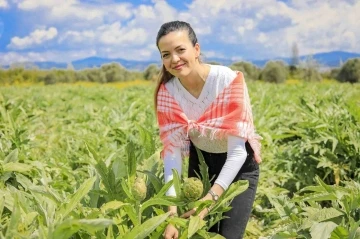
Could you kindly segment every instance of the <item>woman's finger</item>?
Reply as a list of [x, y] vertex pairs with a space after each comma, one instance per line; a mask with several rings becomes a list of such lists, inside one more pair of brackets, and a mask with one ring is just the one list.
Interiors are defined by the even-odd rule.
[[182, 218], [188, 218], [189, 217], [197, 211], [195, 209], [191, 209], [191, 210], [187, 212], [180, 216]]
[[199, 216], [201, 219], [205, 218], [208, 212], [207, 209], [202, 210], [199, 214]]

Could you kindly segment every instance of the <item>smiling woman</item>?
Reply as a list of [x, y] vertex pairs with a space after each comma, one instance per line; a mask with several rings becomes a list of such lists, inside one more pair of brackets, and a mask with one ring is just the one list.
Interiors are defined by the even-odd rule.
[[[230, 185], [239, 180], [249, 180], [249, 187], [245, 192], [234, 198], [231, 204], [232, 209], [223, 215], [228, 218], [213, 226], [209, 231], [218, 233], [228, 239], [242, 238], [248, 221], [254, 200], [259, 176], [260, 150], [259, 136], [255, 134], [250, 101], [245, 81], [242, 73], [232, 71], [229, 67], [201, 63], [200, 57], [200, 45], [192, 28], [189, 23], [178, 21], [164, 23], [158, 32], [156, 43], [161, 56], [163, 67], [155, 93], [155, 102], [161, 138], [164, 148], [162, 155], [164, 162], [164, 175], [166, 183], [173, 179], [173, 168], [182, 176], [182, 158], [189, 156], [188, 177], [195, 177], [200, 174], [199, 163], [196, 147], [200, 149], [208, 167], [210, 178], [215, 178], [211, 183], [211, 189], [203, 195], [202, 200], [213, 200], [214, 204]], [[165, 229], [164, 235], [165, 239], [175, 239], [179, 237], [179, 233], [174, 225], [170, 224]], [[200, 218], [204, 218], [211, 210], [210, 206], [199, 213]], [[197, 209], [192, 209], [181, 216], [188, 219]], [[177, 206], [170, 206], [169, 210], [172, 214], [177, 215]], [[167, 195], [176, 196], [174, 186], [168, 190]]]

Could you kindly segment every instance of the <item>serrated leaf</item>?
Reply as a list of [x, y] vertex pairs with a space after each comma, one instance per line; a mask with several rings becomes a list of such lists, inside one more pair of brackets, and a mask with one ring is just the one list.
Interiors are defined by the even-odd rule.
[[32, 166], [27, 164], [22, 163], [10, 162], [3, 165], [3, 171], [6, 172], [18, 172], [23, 173], [31, 170], [32, 168]]
[[10, 163], [10, 162], [14, 163], [18, 161], [18, 148], [15, 149], [8, 154], [5, 158], [3, 162], [5, 164]]
[[173, 169], [172, 168], [173, 178], [173, 183], [175, 190], [177, 198], [178, 197], [182, 196], [181, 195], [181, 180], [177, 170]]
[[143, 223], [139, 225], [134, 227], [130, 232], [125, 235], [118, 235], [120, 236], [116, 238], [119, 239], [143, 239], [147, 237], [152, 232], [162, 223], [169, 217], [170, 213], [171, 212], [167, 212], [167, 213], [162, 215], [156, 216], [147, 220]]
[[13, 239], [17, 230], [17, 227], [18, 225], [21, 221], [21, 213], [20, 209], [21, 210], [19, 205], [17, 196], [15, 196], [15, 199], [10, 220], [7, 226], [6, 234], [5, 235], [5, 239]]
[[73, 210], [76, 208], [82, 199], [82, 198], [88, 194], [92, 187], [96, 179], [96, 177], [92, 177], [92, 178], [87, 179], [79, 188], [74, 195], [69, 198], [67, 203], [65, 203], [63, 207], [60, 209], [58, 213], [64, 218]]
[[203, 195], [207, 194], [211, 187], [211, 185], [208, 172], [208, 167], [202, 154], [200, 150], [196, 147], [195, 147], [196, 149], [200, 165], [199, 163], [199, 166], [200, 172], [203, 185], [204, 188]]
[[330, 239], [338, 239], [349, 238], [349, 233], [347, 229], [341, 226], [337, 226], [335, 229], [335, 230], [332, 231]]
[[311, 213], [309, 210], [309, 213], [304, 213], [307, 217], [303, 222], [300, 228], [301, 229], [307, 229], [314, 225], [314, 223], [317, 223], [326, 221], [344, 215], [344, 213], [334, 208], [326, 208], [318, 209], [312, 208]]
[[162, 184], [162, 183], [158, 176], [157, 176], [153, 173], [147, 170], [143, 170], [145, 171], [137, 171], [145, 174], [149, 177], [148, 178], [153, 186], [155, 190], [155, 192], [159, 192], [161, 190]]
[[329, 239], [332, 232], [338, 225], [336, 223], [329, 221], [331, 222], [324, 222], [318, 223], [314, 225], [310, 228], [310, 232], [312, 239]]
[[243, 192], [248, 188], [249, 184], [250, 183], [246, 180], [238, 180], [230, 185], [230, 186], [220, 197], [217, 203], [214, 205], [213, 210], [215, 210], [226, 203], [231, 200], [235, 197]]
[[110, 211], [116, 210], [126, 205], [130, 205], [129, 203], [125, 203], [120, 201], [110, 201], [110, 202], [103, 204], [100, 209], [103, 213], [106, 213]]
[[168, 197], [154, 197], [156, 198], [151, 198], [145, 202], [141, 205], [141, 212], [142, 212], [147, 208], [150, 206], [157, 205], [174, 206], [181, 206], [186, 204], [182, 201], [178, 199], [173, 197], [174, 198]]
[[78, 220], [78, 222], [80, 226], [80, 228], [86, 231], [91, 233], [95, 233], [96, 231], [104, 229], [114, 224], [113, 220], [109, 219], [101, 218], [97, 218], [99, 219], [82, 219]]
[[135, 179], [136, 175], [136, 164], [137, 162], [135, 154], [135, 148], [134, 143], [130, 141], [127, 145], [126, 150], [128, 159], [127, 162], [127, 167], [128, 179], [131, 184]]
[[190, 216], [189, 224], [188, 229], [188, 238], [190, 238], [199, 230], [203, 227], [205, 226], [205, 221], [203, 220], [198, 216]]
[[97, 161], [97, 162], [101, 161], [95, 150], [86, 142], [85, 143], [85, 144], [91, 157]]
[[124, 180], [126, 179], [122, 179], [121, 182], [122, 189], [123, 189], [127, 197], [132, 200], [135, 201], [134, 197], [133, 197], [131, 192], [128, 186], [128, 183]]
[[172, 185], [173, 184], [173, 180], [171, 180], [164, 185], [163, 186], [160, 191], [156, 194], [157, 197], [161, 197], [161, 196], [165, 195], [165, 194]]

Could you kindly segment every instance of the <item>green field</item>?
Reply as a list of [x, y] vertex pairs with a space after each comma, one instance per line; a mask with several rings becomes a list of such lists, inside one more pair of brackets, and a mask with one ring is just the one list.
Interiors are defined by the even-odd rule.
[[[170, 185], [164, 185], [160, 155], [161, 148], [156, 121], [153, 110], [153, 87], [148, 85], [120, 89], [103, 85], [93, 87], [77, 85], [50, 85], [46, 86], [10, 86], [0, 88], [0, 238], [159, 238], [168, 222], [175, 223], [180, 229], [182, 238], [222, 238], [206, 232], [208, 225], [219, 219], [222, 211], [226, 210], [228, 201], [247, 186], [242, 182], [229, 190], [211, 216], [204, 221], [195, 216], [190, 219], [170, 218], [166, 211], [167, 205], [177, 204], [182, 211], [193, 206], [193, 202], [186, 201], [183, 197], [169, 198], [163, 195]], [[360, 239], [360, 146], [360, 84], [323, 83], [293, 84], [269, 84], [258, 82], [248, 82], [256, 128], [263, 139], [261, 177], [251, 219], [247, 227], [246, 238], [349, 238]], [[146, 199], [141, 201], [134, 198], [132, 184], [136, 176], [146, 178], [147, 188]], [[181, 180], [175, 176], [174, 185], [181, 191]]]

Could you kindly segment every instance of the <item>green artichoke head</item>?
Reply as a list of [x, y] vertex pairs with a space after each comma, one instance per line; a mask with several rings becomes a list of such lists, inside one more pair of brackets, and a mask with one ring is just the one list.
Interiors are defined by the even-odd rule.
[[131, 192], [133, 196], [137, 201], [141, 201], [145, 199], [146, 197], [147, 189], [146, 184], [143, 178], [141, 178], [137, 177], [131, 189]]
[[193, 177], [189, 177], [191, 178], [186, 178], [184, 179], [183, 188], [183, 193], [186, 199], [187, 199], [190, 201], [195, 201], [199, 199], [202, 196], [203, 192], [203, 186], [202, 182], [199, 178]]

